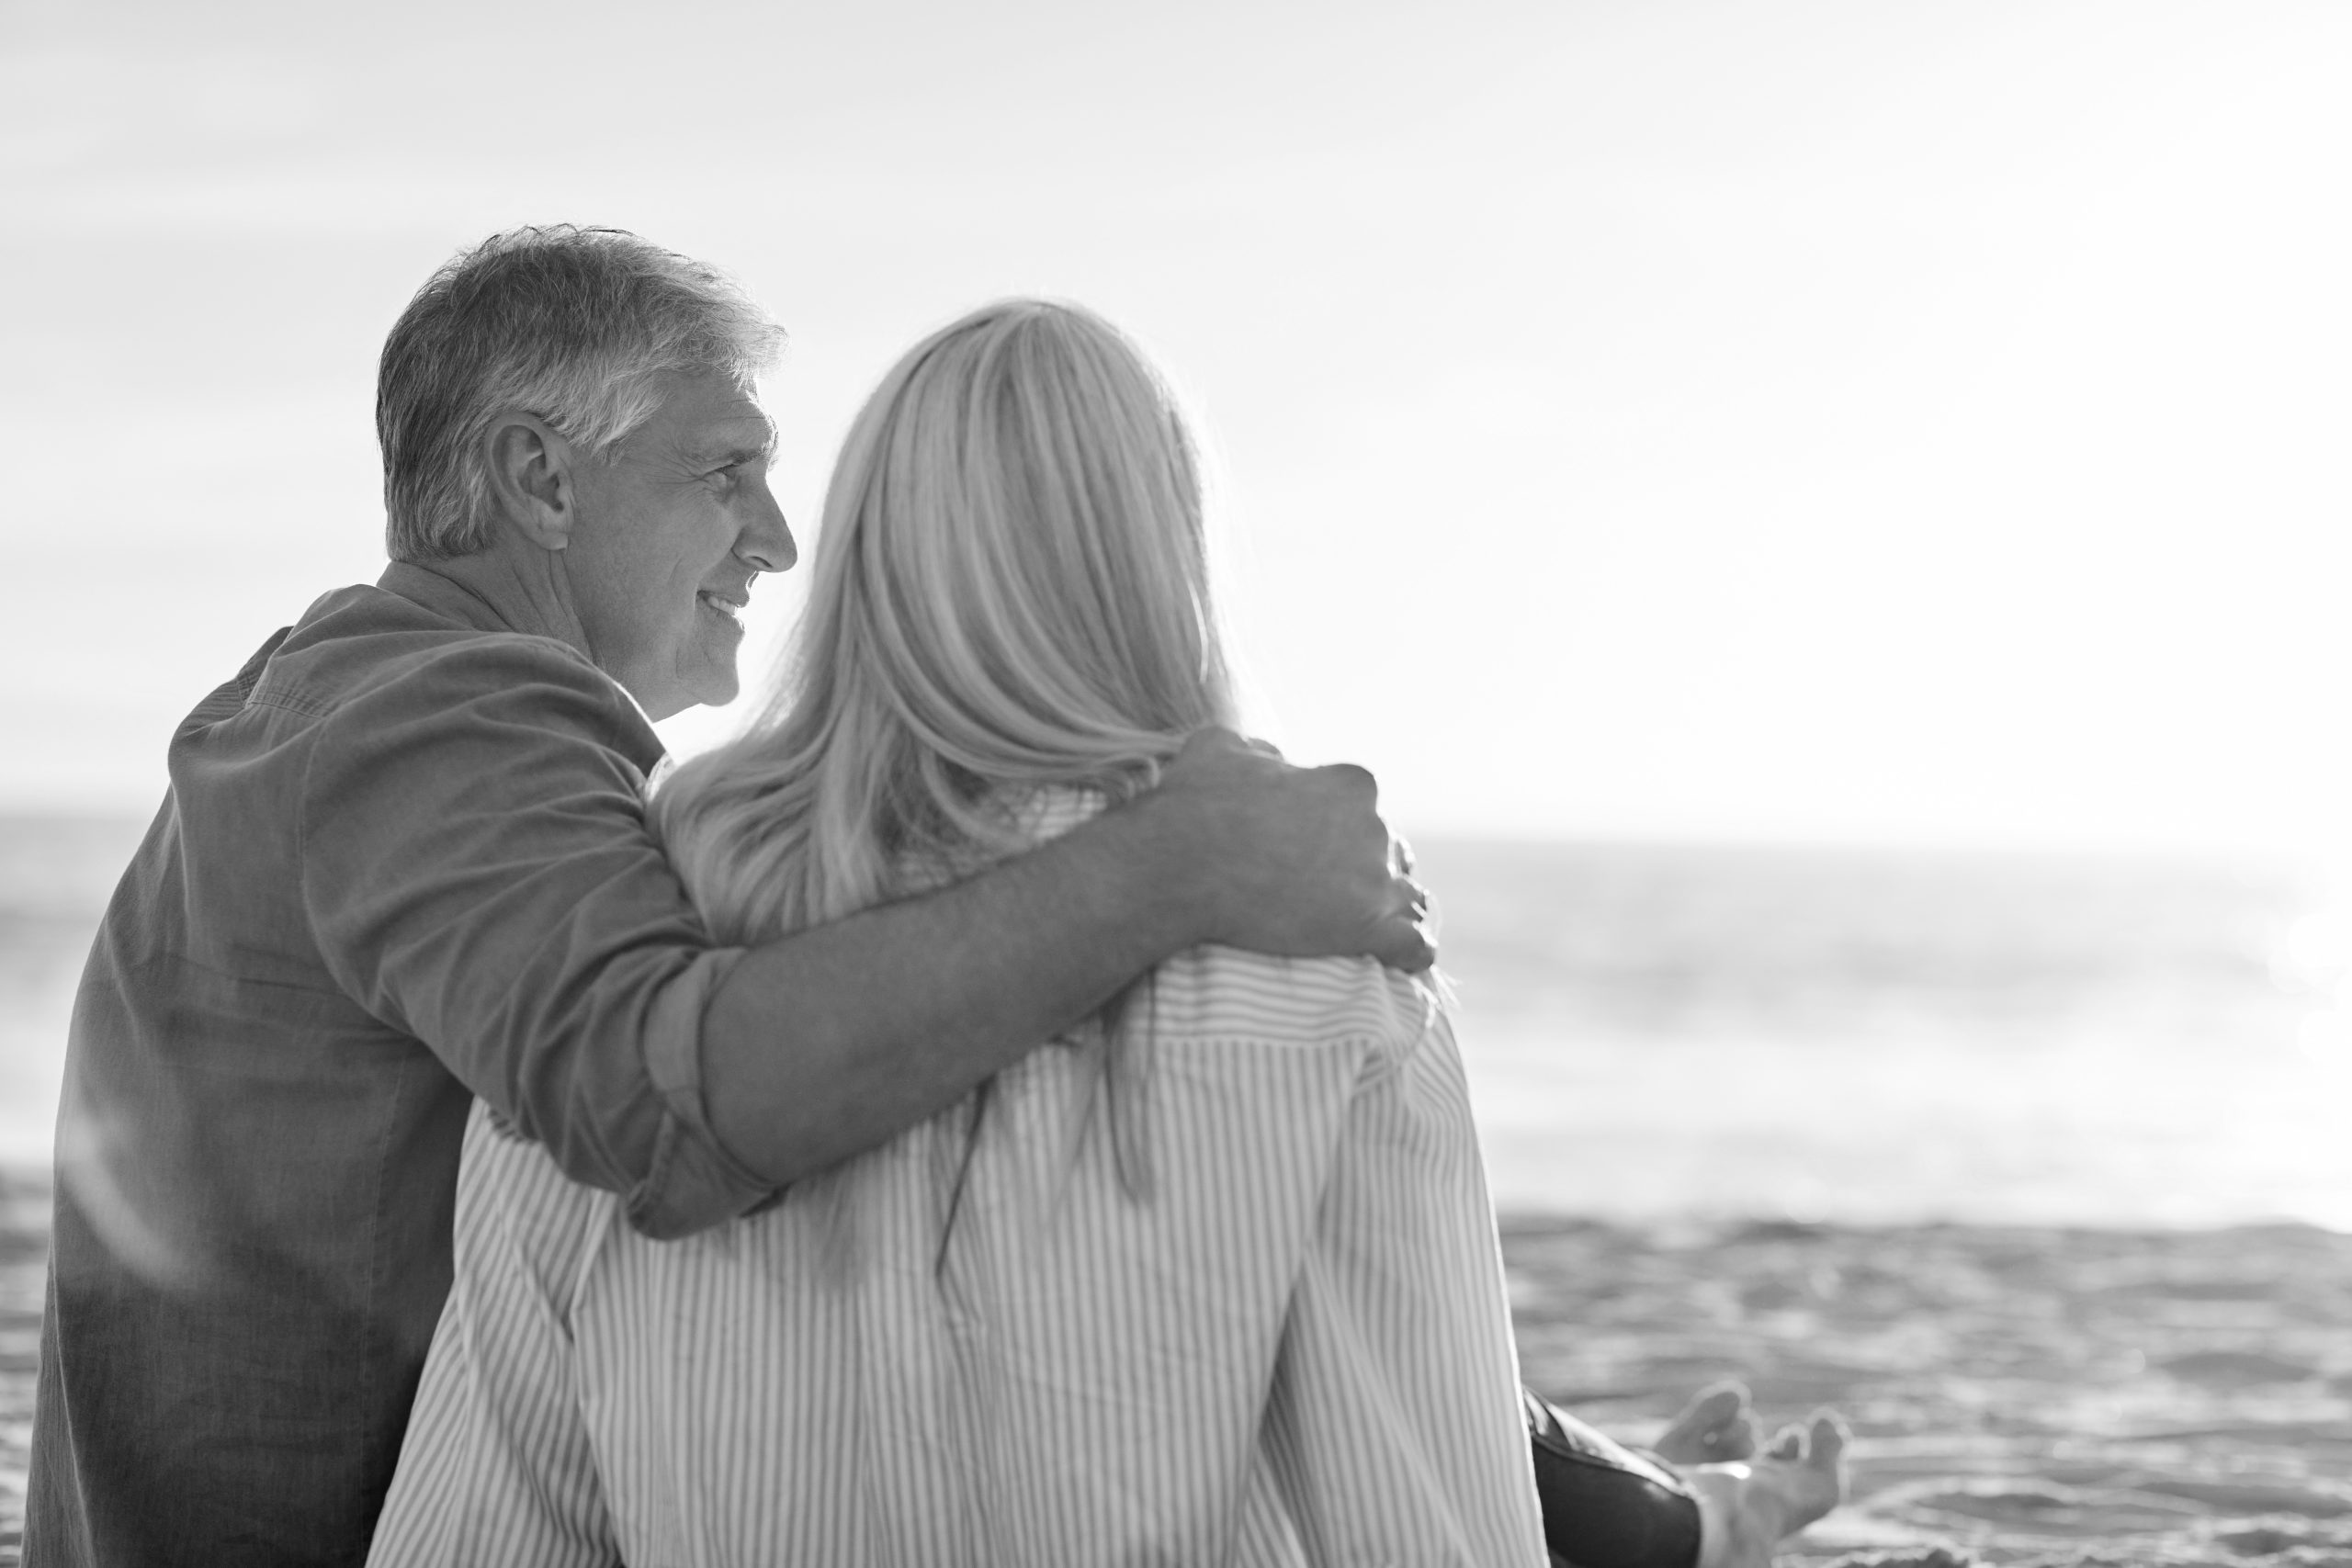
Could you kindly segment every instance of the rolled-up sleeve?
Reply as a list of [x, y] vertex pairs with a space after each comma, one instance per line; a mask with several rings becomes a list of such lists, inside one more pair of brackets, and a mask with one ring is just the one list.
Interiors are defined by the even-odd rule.
[[548, 1151], [571, 1179], [622, 1194], [632, 1225], [652, 1237], [682, 1236], [730, 1217], [765, 1197], [769, 1187], [729, 1155], [709, 1128], [701, 1077], [700, 1026], [706, 1005], [741, 952], [713, 946], [643, 822], [643, 772], [660, 748], [641, 716], [610, 680], [559, 644], [520, 636], [478, 637], [424, 651], [345, 701], [318, 728], [299, 806], [304, 903], [317, 944], [339, 987], [387, 1026], [424, 1042], [472, 1091]]

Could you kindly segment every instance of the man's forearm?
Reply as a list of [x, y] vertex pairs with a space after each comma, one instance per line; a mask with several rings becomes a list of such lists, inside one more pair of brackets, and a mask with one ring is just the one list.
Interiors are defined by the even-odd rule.
[[1104, 816], [959, 886], [807, 931], [745, 954], [705, 1010], [701, 1070], [711, 1128], [735, 1159], [781, 1187], [882, 1142], [946, 1106], [1054, 1033], [1095, 1010], [1142, 972], [1210, 935], [1207, 894], [1193, 848], [1166, 828], [1148, 800]]

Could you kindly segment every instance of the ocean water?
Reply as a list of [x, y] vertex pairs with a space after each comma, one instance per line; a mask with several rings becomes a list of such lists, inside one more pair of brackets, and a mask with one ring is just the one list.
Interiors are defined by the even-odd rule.
[[[2293, 1217], [2352, 1231], [2352, 1077], [2341, 1055], [2311, 1049], [2312, 976], [2287, 961], [2315, 914], [2310, 885], [2279, 870], [2139, 861], [1754, 847], [1481, 842], [1419, 840], [1424, 876], [1439, 894], [1445, 956], [1496, 1197], [1504, 1208], [1648, 1220], [1730, 1216], [1864, 1221], [1960, 1220], [2176, 1225]], [[0, 818], [0, 1163], [47, 1160], [71, 994], [98, 912], [143, 825], [132, 820]]]
[[65, 1035], [74, 990], [103, 906], [146, 825], [141, 819], [118, 818], [0, 817], [0, 1163], [17, 1166], [47, 1161], [51, 1143]]
[[2283, 868], [2122, 860], [1775, 848], [1429, 843], [1420, 857], [1442, 904], [1445, 964], [1458, 980], [1464, 1043], [1494, 1186], [1503, 1206], [1654, 1220], [1690, 1213], [1895, 1223], [1923, 1220], [2165, 1225], [2293, 1218], [2352, 1231], [2352, 1055], [2312, 1028], [2343, 954], [2311, 952], [2320, 885]]

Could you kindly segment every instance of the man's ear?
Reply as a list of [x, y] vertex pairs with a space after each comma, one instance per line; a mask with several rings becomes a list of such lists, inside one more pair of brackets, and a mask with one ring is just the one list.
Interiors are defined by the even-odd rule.
[[545, 550], [565, 549], [579, 515], [575, 472], [578, 451], [571, 442], [537, 417], [518, 412], [500, 414], [483, 435], [493, 507], [501, 522]]

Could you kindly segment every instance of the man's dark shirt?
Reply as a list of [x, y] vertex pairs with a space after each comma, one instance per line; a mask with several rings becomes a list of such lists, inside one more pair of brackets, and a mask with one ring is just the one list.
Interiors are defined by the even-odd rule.
[[510, 630], [483, 601], [429, 570], [395, 564], [378, 584], [329, 593], [194, 710], [172, 739], [167, 798], [111, 901], [76, 996], [58, 1137], [56, 1218], [36, 1412], [27, 1540], [28, 1568], [82, 1563], [358, 1563], [394, 1465], [410, 1404], [450, 1277], [450, 1225], [459, 1140], [470, 1095], [481, 1095], [578, 1180], [625, 1194], [632, 1221], [649, 1235], [682, 1235], [743, 1211], [764, 1189], [720, 1149], [705, 1119], [697, 1054], [702, 1005], [740, 953], [713, 948], [642, 822], [643, 779], [662, 746], [629, 696], [570, 647]]

